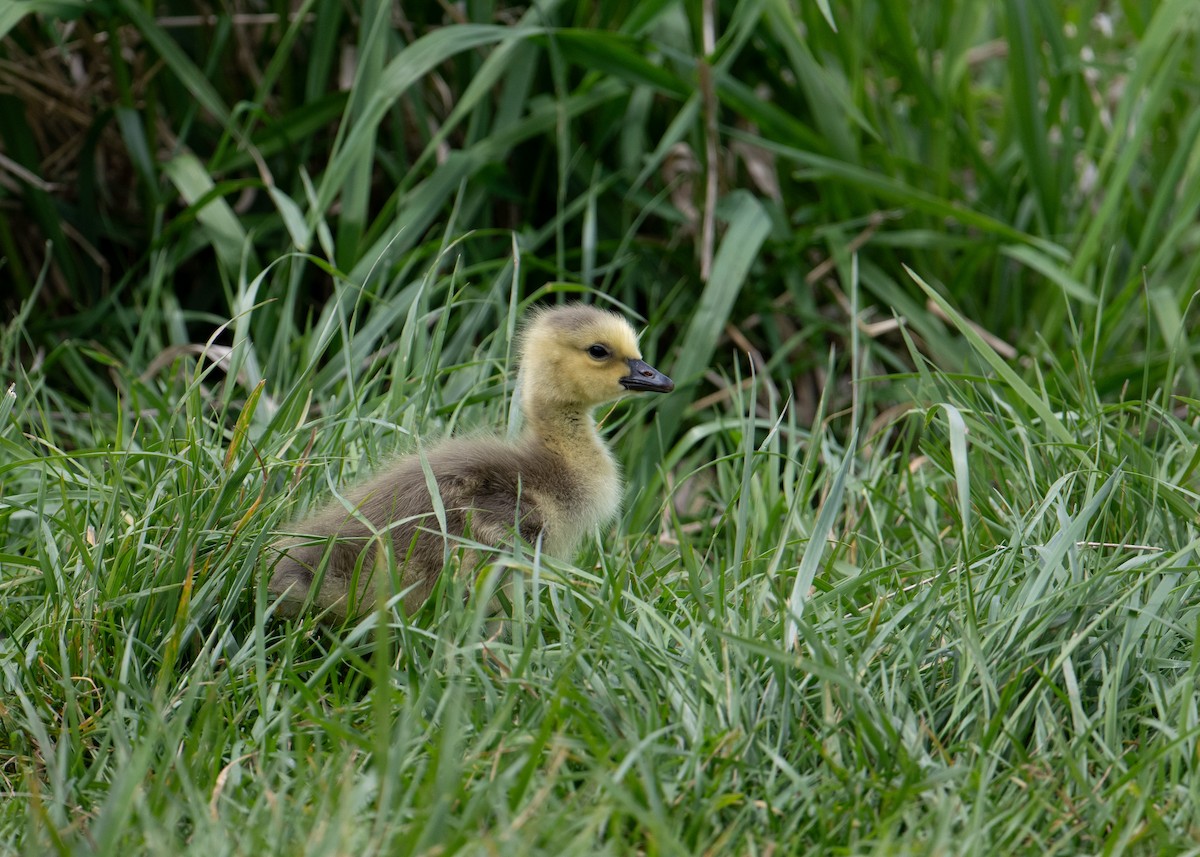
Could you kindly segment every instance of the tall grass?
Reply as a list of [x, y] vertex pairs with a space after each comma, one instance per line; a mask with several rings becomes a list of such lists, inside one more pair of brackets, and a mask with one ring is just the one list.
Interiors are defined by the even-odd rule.
[[[424, 7], [326, 2], [232, 8], [208, 19], [189, 4], [30, 3], [0, 8], [0, 241], [7, 321], [0, 347], [0, 848], [18, 853], [223, 853], [388, 854], [1177, 853], [1196, 849], [1197, 380], [1190, 303], [1196, 280], [1196, 12], [1190, 3], [946, 4], [756, 2]], [[414, 618], [383, 611], [345, 628], [276, 620], [263, 584], [263, 549], [290, 517], [393, 454], [456, 431], [506, 427], [516, 324], [530, 304], [582, 296], [638, 318], [645, 352], [681, 383], [673, 396], [603, 417], [630, 481], [622, 520], [566, 565], [520, 549], [496, 557], [513, 584], [511, 621], [498, 637], [487, 614], [488, 585], [466, 595], [451, 582]]]

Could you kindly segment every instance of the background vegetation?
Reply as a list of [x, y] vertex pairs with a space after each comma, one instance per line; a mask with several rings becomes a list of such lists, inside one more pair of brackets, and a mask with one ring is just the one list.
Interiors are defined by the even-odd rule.
[[[1193, 2], [796, 0], [402, 4], [316, 0], [225, 4], [29, 1], [0, 4], [0, 377], [0, 849], [19, 853], [386, 854], [1195, 853], [1198, 833], [1197, 374], [1191, 303], [1200, 264], [1200, 77], [1196, 66], [1199, 11]], [[461, 428], [506, 424], [512, 335], [526, 305], [578, 295], [616, 305], [645, 322], [644, 351], [681, 383], [671, 398], [614, 411], [605, 421], [631, 479], [624, 517], [569, 566], [519, 551], [496, 558], [517, 582], [510, 633], [488, 639], [483, 594], [446, 591], [414, 618], [386, 610], [344, 629], [275, 621], [261, 585], [262, 549], [293, 513], [395, 451]]]

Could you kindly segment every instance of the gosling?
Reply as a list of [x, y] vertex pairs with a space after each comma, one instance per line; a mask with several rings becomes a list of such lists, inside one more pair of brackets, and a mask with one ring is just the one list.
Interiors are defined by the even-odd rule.
[[[671, 392], [675, 382], [642, 360], [635, 331], [621, 315], [578, 303], [534, 310], [524, 327], [520, 347], [519, 402], [525, 425], [516, 443], [493, 438], [449, 439], [427, 450], [424, 456], [445, 514], [443, 531], [421, 457], [412, 454], [398, 459], [370, 480], [346, 494], [347, 503], [336, 501], [291, 528], [297, 534], [274, 545], [278, 559], [268, 585], [281, 615], [296, 616], [308, 603], [336, 621], [359, 616], [374, 610], [376, 587], [391, 580], [386, 538], [401, 574], [398, 588], [409, 616], [428, 598], [460, 536], [495, 548], [511, 541], [514, 533], [533, 545], [540, 538], [544, 552], [559, 559], [572, 559], [584, 537], [618, 516], [622, 492], [621, 472], [605, 440], [598, 434], [592, 412], [599, 405], [642, 392]], [[459, 556], [464, 569], [478, 561], [470, 550]]]

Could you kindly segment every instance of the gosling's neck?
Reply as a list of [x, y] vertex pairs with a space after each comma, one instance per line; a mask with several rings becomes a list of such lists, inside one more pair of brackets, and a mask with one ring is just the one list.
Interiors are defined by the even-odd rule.
[[559, 402], [524, 389], [521, 404], [524, 421], [523, 437], [525, 442], [540, 446], [562, 457], [569, 464], [590, 465], [611, 462], [608, 447], [598, 433], [592, 413], [594, 406]]

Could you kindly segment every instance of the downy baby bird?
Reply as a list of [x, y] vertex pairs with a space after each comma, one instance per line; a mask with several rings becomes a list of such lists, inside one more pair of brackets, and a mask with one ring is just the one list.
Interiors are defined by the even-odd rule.
[[[577, 303], [533, 310], [524, 327], [520, 345], [519, 402], [525, 425], [515, 443], [496, 438], [448, 439], [423, 453], [444, 510], [444, 533], [420, 455], [400, 457], [368, 481], [289, 529], [296, 534], [274, 545], [279, 558], [268, 585], [281, 614], [295, 616], [307, 602], [337, 620], [373, 611], [377, 586], [391, 586], [391, 568], [384, 539], [389, 539], [400, 577], [396, 592], [405, 592], [403, 606], [410, 615], [428, 598], [459, 536], [493, 547], [510, 542], [514, 532], [557, 558], [572, 559], [584, 536], [617, 517], [622, 495], [622, 476], [605, 440], [598, 434], [592, 412], [597, 406], [640, 392], [670, 393], [675, 383], [642, 360], [635, 331], [621, 315]], [[464, 568], [475, 561], [468, 550], [461, 559]]]

